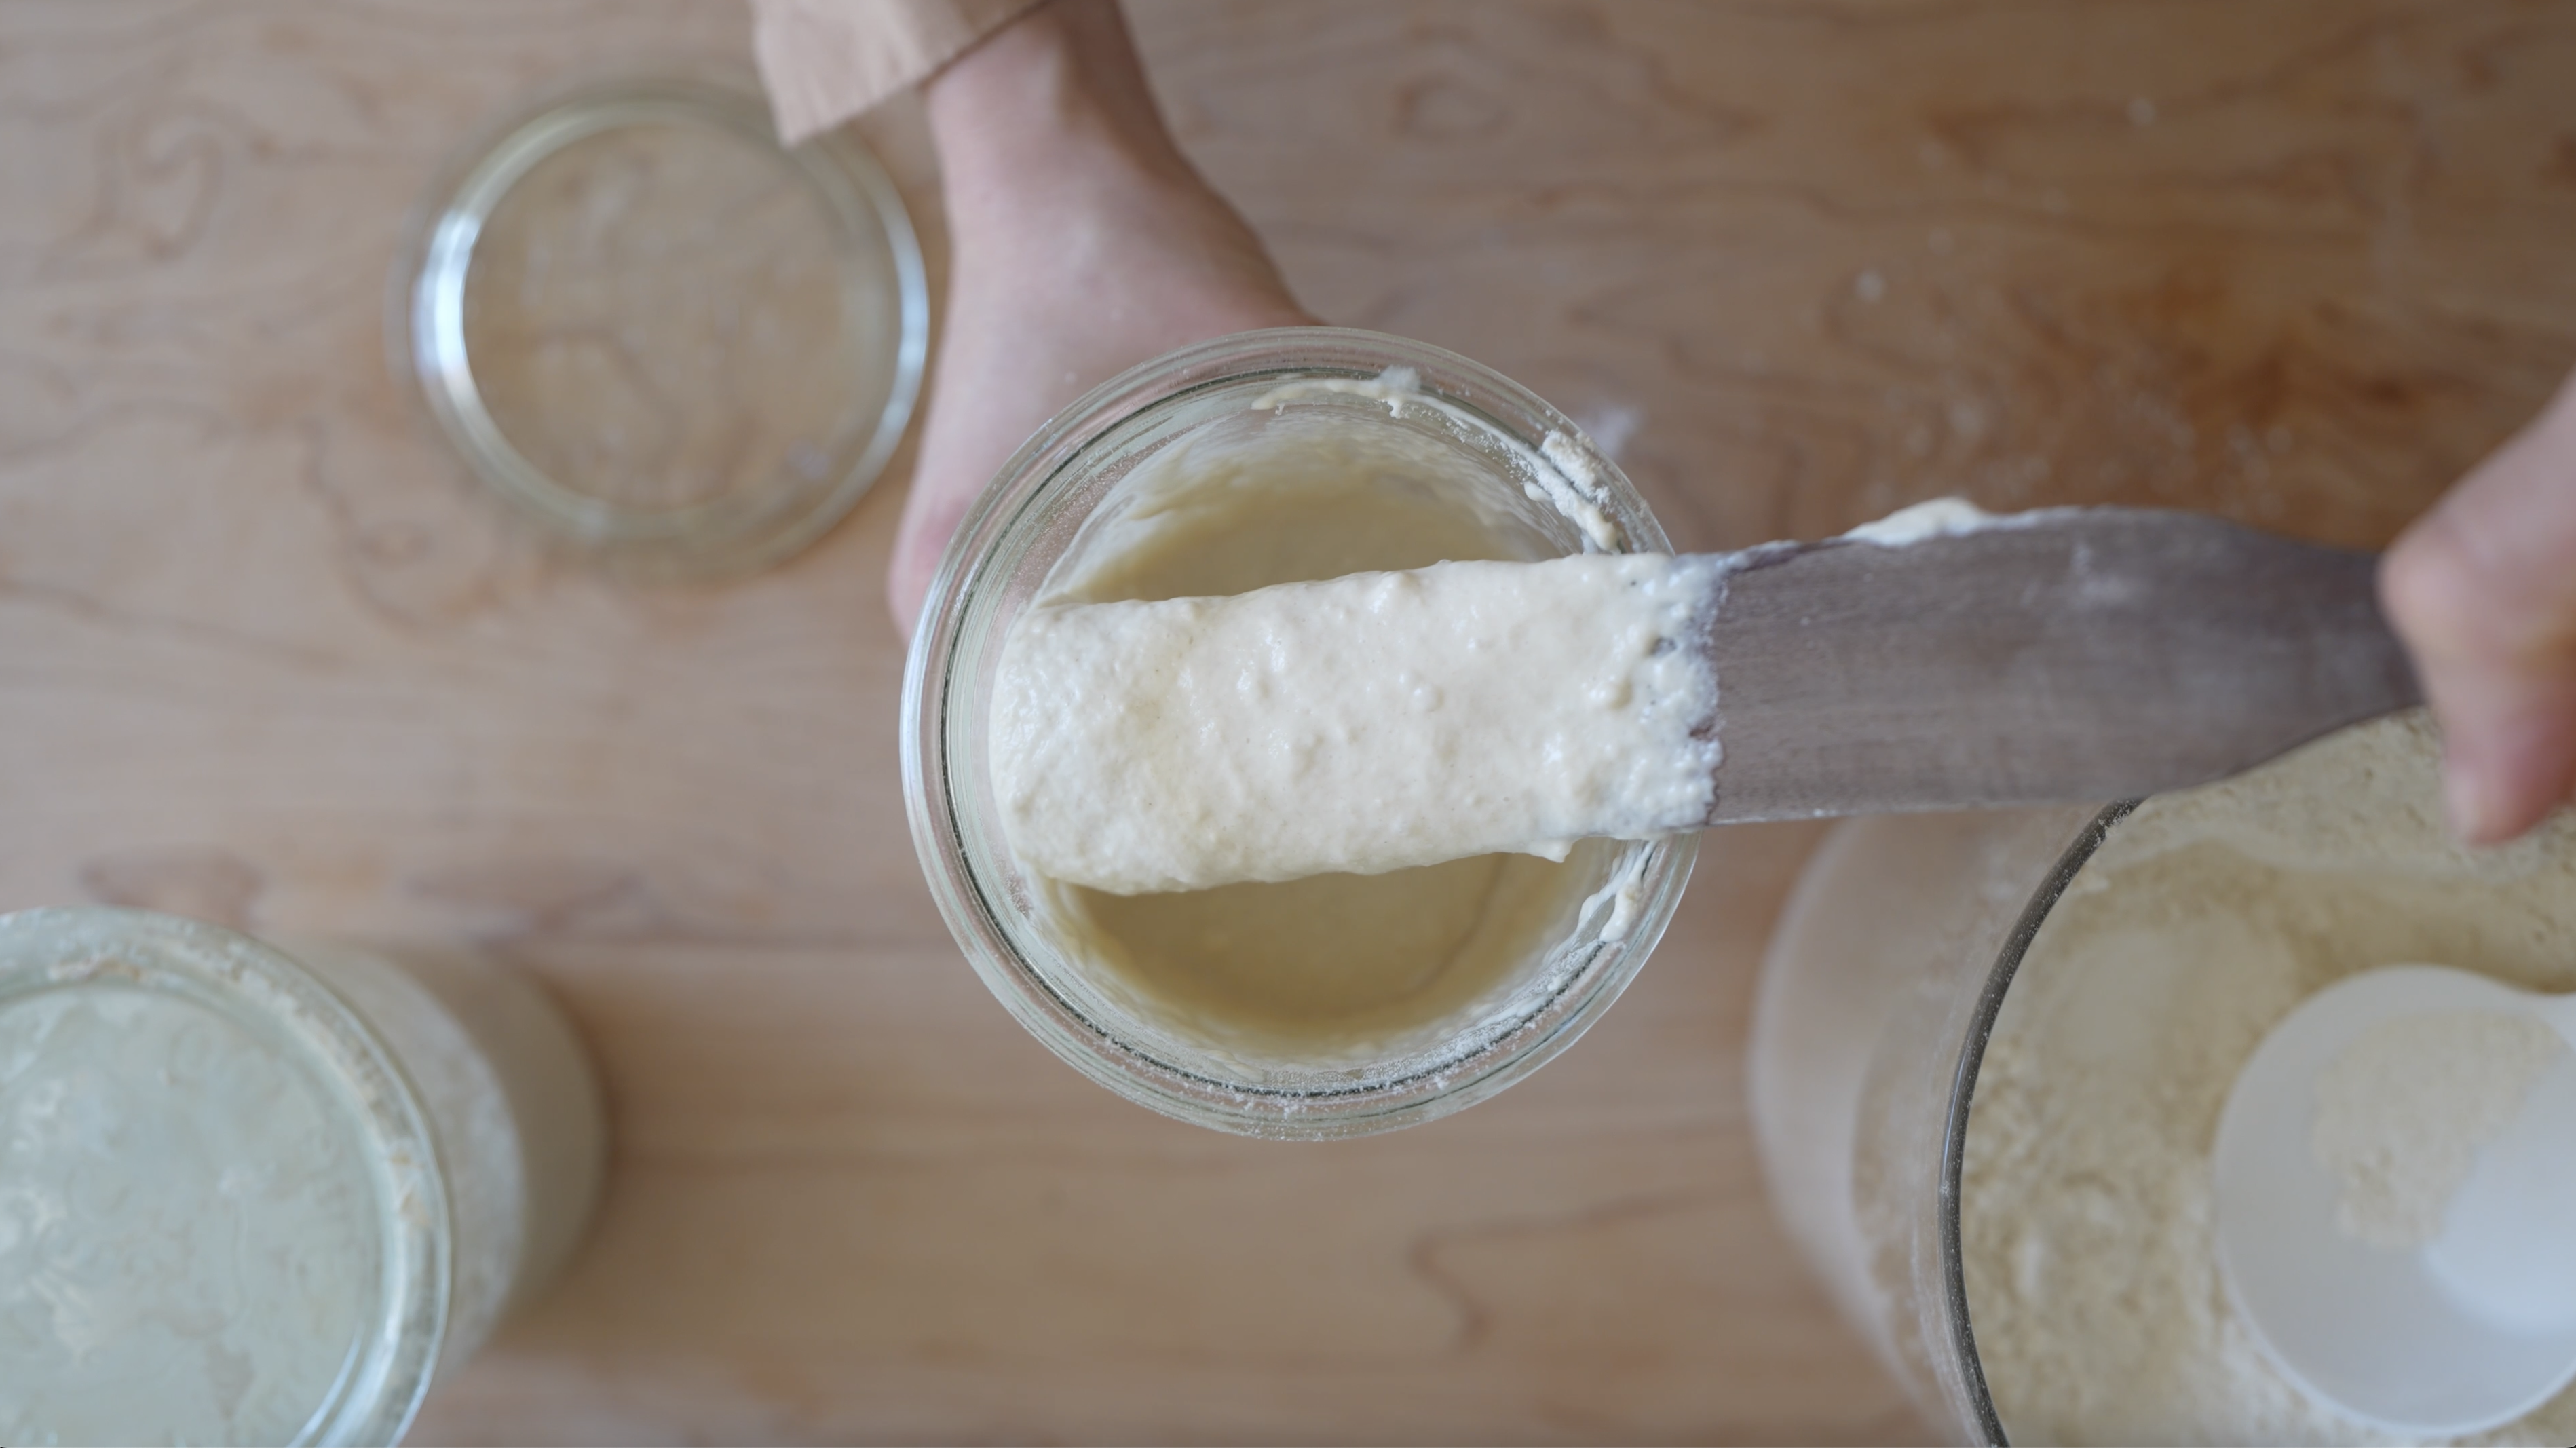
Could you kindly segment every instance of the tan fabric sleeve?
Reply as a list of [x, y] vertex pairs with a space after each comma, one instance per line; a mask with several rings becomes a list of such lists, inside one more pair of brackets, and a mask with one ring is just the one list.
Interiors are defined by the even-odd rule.
[[755, 56], [783, 142], [791, 145], [863, 112], [894, 93], [923, 81], [984, 37], [1042, 0], [753, 0]]

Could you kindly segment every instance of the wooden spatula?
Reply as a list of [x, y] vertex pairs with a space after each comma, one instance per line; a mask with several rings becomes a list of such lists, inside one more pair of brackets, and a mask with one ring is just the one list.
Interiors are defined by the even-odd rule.
[[1718, 681], [1721, 761], [1709, 823], [1866, 813], [2122, 799], [2199, 784], [2246, 769], [2334, 729], [2419, 702], [2413, 671], [2375, 603], [2374, 556], [2286, 540], [2193, 512], [2086, 507], [2015, 516], [2002, 525], [1890, 547], [1847, 539], [1769, 547], [1743, 557], [1713, 618], [1709, 646]]

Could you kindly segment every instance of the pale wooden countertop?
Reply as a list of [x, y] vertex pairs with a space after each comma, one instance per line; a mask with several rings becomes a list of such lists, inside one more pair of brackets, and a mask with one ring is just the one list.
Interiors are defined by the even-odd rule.
[[[794, 565], [732, 588], [625, 592], [533, 552], [419, 423], [382, 362], [380, 298], [401, 217], [448, 148], [528, 91], [577, 67], [632, 54], [740, 55], [746, 25], [732, 5], [435, 3], [23, 4], [0, 7], [0, 908], [88, 899], [150, 904], [265, 929], [473, 937], [547, 981], [585, 1030], [605, 1071], [619, 1136], [604, 1214], [565, 1284], [431, 1399], [415, 1440], [1034, 1439], [1418, 1440], [1872, 1439], [1921, 1431], [1812, 1286], [1768, 1215], [1746, 1128], [1741, 1049], [1754, 963], [1813, 828], [1714, 834], [1679, 922], [1631, 993], [1579, 1047], [1503, 1098], [1436, 1125], [1354, 1144], [1263, 1146], [1168, 1123], [1083, 1082], [1015, 1028], [960, 961], [920, 883], [898, 796], [894, 709], [901, 654], [877, 601], [897, 484]], [[2529, 411], [2576, 358], [2576, 8], [2565, 4], [1224, 5], [1138, 0], [1136, 26], [1184, 142], [1273, 242], [1301, 296], [1326, 317], [1451, 345], [1524, 381], [1593, 427], [1690, 549], [1819, 534], [1944, 490], [2000, 507], [2069, 499], [2191, 503], [2344, 543], [2378, 543]], [[902, 111], [872, 124], [938, 252], [944, 241], [923, 129]]]

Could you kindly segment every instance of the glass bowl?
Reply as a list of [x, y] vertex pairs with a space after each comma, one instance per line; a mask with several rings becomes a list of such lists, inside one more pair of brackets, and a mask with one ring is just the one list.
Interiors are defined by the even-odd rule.
[[[2506, 849], [2471, 852], [2451, 842], [2440, 821], [2435, 736], [2420, 711], [2347, 730], [2221, 785], [2105, 807], [1858, 819], [1836, 825], [1799, 878], [1763, 965], [1748, 1066], [1757, 1138], [1777, 1213], [1842, 1309], [1943, 1440], [2005, 1444], [2007, 1411], [2079, 1412], [2066, 1392], [2000, 1407], [1988, 1374], [1998, 1330], [2022, 1344], [2147, 1312], [2214, 1345], [2127, 1367], [2145, 1387], [2100, 1397], [2104, 1415], [2175, 1412], [2170, 1421], [2102, 1425], [2121, 1436], [2310, 1437], [2379, 1441], [2369, 1425], [2317, 1403], [2258, 1357], [2253, 1334], [2227, 1307], [2215, 1256], [2191, 1244], [2207, 1232], [2205, 1196], [2143, 1189], [2119, 1163], [2206, 1159], [2228, 1084], [2266, 1031], [2308, 994], [2351, 972], [2423, 958], [2473, 968], [2532, 990], [2576, 986], [2564, 943], [2576, 876], [2576, 825], [2564, 818]], [[2181, 1262], [2142, 1262], [2157, 1295], [2110, 1310], [2052, 1274], [2021, 1287], [1991, 1275], [2001, 1250], [2098, 1263], [2103, 1218], [2087, 1215], [2086, 1190], [2124, 1203], [2113, 1242], [2153, 1237]], [[2111, 1093], [2154, 1092], [2147, 1134], [2086, 1138], [2038, 1103], [2099, 1077]], [[2035, 1233], [1974, 1213], [2026, 1201]], [[1980, 1146], [1979, 1121], [2012, 1121], [2014, 1129]], [[2530, 1425], [2550, 1442], [2560, 1416]]]
[[592, 79], [541, 96], [470, 145], [431, 189], [409, 227], [388, 300], [388, 334], [397, 372], [409, 374], [436, 427], [489, 490], [557, 545], [623, 576], [660, 580], [738, 576], [783, 560], [830, 529], [872, 485], [901, 439], [921, 385], [931, 317], [922, 257], [902, 198], [875, 158], [846, 130], [781, 150], [757, 87], [730, 74], [669, 71]]

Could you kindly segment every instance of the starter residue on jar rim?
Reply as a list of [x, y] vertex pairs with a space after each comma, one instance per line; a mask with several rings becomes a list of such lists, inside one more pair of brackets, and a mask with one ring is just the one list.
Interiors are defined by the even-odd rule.
[[[2024, 958], [1982, 1057], [1967, 1130], [1958, 1214], [1969, 1311], [1984, 1379], [2015, 1441], [2361, 1443], [2383, 1436], [2310, 1400], [2272, 1368], [2226, 1299], [2213, 1252], [2209, 1155], [2218, 1115], [2238, 1071], [2268, 1030], [2305, 997], [2352, 972], [2405, 961], [2439, 961], [2542, 992], [2576, 989], [2576, 825], [2564, 819], [2512, 847], [2471, 853], [2451, 841], [2440, 820], [2434, 734], [2419, 714], [2349, 730], [2235, 780], [2148, 803], [2115, 831], [2058, 902]], [[2576, 1389], [2516, 1422], [2467, 1442], [2576, 1441]]]
[[1423, 391], [1417, 369], [1394, 365], [1373, 379], [1311, 378], [1282, 385], [1259, 396], [1250, 405], [1257, 410], [1273, 410], [1298, 399], [1336, 393], [1366, 397], [1386, 404], [1391, 416], [1401, 417], [1409, 407], [1440, 413], [1466, 429], [1484, 432], [1521, 461], [1523, 491], [1534, 500], [1543, 502], [1580, 527], [1591, 550], [1616, 549], [1622, 537], [1605, 510], [1607, 495], [1598, 468], [1587, 447], [1565, 431], [1549, 431], [1534, 451], [1516, 439], [1492, 431], [1464, 409]]
[[[1623, 923], [1618, 883], [1629, 847], [1587, 840], [1560, 861], [1499, 852], [1378, 874], [1337, 873], [1127, 897], [1057, 880], [1021, 862], [1042, 926], [1108, 1002], [1261, 1079], [1268, 1071], [1382, 1063], [1447, 1049], [1530, 986], [1553, 948], [1583, 928]], [[1130, 475], [1047, 579], [1036, 607], [1239, 595], [1271, 585], [1420, 568], [1447, 560], [1540, 560], [1562, 549], [1507, 490], [1493, 460], [1441, 438], [1411, 410], [1440, 414], [1439, 427], [1465, 427], [1397, 373], [1371, 381], [1335, 379], [1274, 389], [1250, 410], [1167, 445]], [[1518, 445], [1513, 472], [1553, 466]]]

